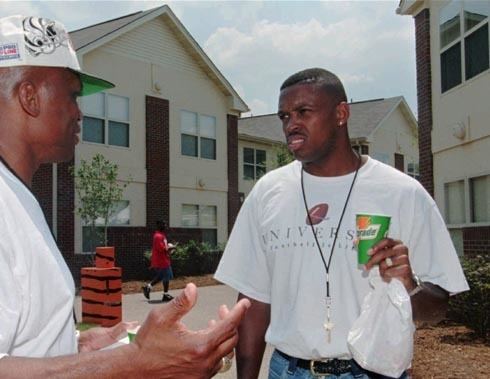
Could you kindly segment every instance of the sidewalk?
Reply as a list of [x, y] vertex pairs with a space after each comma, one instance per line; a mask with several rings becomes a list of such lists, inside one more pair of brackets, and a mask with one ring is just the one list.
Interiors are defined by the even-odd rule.
[[[198, 287], [198, 298], [197, 303], [190, 313], [183, 318], [183, 321], [189, 329], [195, 330], [199, 329], [206, 328], [208, 320], [217, 318], [217, 312], [218, 308], [221, 304], [225, 304], [231, 307], [236, 301], [237, 295], [236, 291], [225, 285], [215, 285], [217, 286]], [[147, 313], [157, 304], [161, 304], [162, 292], [152, 292], [150, 301], [143, 297], [143, 293], [123, 295], [123, 319], [129, 321], [137, 320], [141, 323], [145, 320]], [[268, 345], [265, 352], [259, 379], [267, 379], [268, 369], [269, 362], [272, 350]], [[236, 372], [235, 363], [228, 372], [216, 375], [216, 379], [232, 379], [236, 378]], [[75, 310], [78, 320], [81, 320], [81, 298], [77, 297], [75, 303]], [[175, 296], [182, 290], [171, 290], [169, 293]]]

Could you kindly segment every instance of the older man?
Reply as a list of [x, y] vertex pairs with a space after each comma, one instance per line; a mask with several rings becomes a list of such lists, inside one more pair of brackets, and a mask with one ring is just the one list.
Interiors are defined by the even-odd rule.
[[115, 349], [103, 351], [97, 350], [116, 341], [119, 332], [124, 331], [124, 324], [108, 329], [97, 329], [81, 334], [78, 343], [73, 320], [74, 282], [58, 249], [38, 203], [30, 189], [33, 175], [41, 164], [72, 159], [80, 130], [81, 114], [76, 97], [113, 87], [111, 83], [81, 72], [76, 56], [64, 27], [58, 22], [36, 17], [13, 16], [0, 19], [0, 285], [0, 378], [29, 377], [117, 377], [204, 378], [214, 375], [222, 365], [222, 358], [230, 354], [237, 341], [237, 326], [249, 305], [248, 301], [239, 303], [230, 311], [225, 307], [219, 308], [219, 321], [212, 321], [207, 329], [197, 332], [187, 330], [180, 320], [195, 304], [197, 294], [195, 286], [191, 284], [172, 302], [151, 311], [133, 343]]

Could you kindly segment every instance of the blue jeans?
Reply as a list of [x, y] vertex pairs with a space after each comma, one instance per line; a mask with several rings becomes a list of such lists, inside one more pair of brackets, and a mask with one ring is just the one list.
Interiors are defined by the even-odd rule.
[[[293, 368], [295, 369], [288, 373], [289, 361], [274, 351], [270, 361], [269, 372], [269, 379], [319, 379], [316, 377], [312, 376], [310, 371], [299, 367]], [[377, 374], [364, 370], [353, 361], [352, 360], [353, 368], [353, 372], [349, 372], [338, 376], [334, 375], [329, 375], [322, 378], [327, 379], [388, 379], [388, 377]], [[398, 379], [408, 379], [406, 372]]]

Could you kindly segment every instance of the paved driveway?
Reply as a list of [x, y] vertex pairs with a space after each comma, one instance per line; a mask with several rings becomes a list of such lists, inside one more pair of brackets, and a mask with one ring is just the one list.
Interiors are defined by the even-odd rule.
[[[217, 309], [221, 304], [225, 304], [231, 307], [236, 301], [237, 295], [236, 291], [225, 285], [215, 285], [217, 286], [198, 287], [198, 300], [196, 305], [191, 312], [184, 317], [183, 322], [191, 329], [198, 329], [205, 328], [209, 319], [217, 319]], [[153, 292], [151, 295], [151, 301], [146, 300], [142, 294], [137, 294], [123, 295], [123, 319], [128, 321], [135, 320], [143, 322], [147, 314], [156, 304], [160, 304], [159, 300], [162, 298], [162, 292]], [[272, 349], [267, 346], [263, 361], [259, 379], [267, 379], [268, 365]], [[218, 379], [232, 379], [236, 378], [236, 373], [235, 364], [227, 373], [220, 374], [215, 377]], [[75, 310], [77, 315], [77, 319], [81, 321], [81, 299], [77, 297], [75, 305]], [[181, 290], [173, 290], [169, 292], [175, 296]]]

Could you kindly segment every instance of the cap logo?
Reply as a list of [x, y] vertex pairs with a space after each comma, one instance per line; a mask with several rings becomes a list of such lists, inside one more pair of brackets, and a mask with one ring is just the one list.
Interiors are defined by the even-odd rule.
[[0, 45], [0, 61], [4, 60], [13, 59], [18, 59], [20, 56], [18, 47], [17, 43], [10, 43], [6, 44]]
[[69, 37], [64, 28], [59, 26], [53, 21], [45, 18], [33, 17], [23, 19], [24, 37], [26, 49], [32, 56], [36, 57], [42, 54], [51, 54], [60, 46], [68, 47], [69, 41]]

